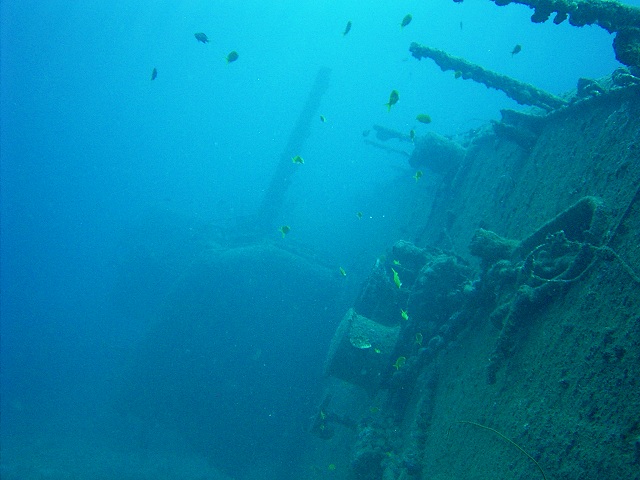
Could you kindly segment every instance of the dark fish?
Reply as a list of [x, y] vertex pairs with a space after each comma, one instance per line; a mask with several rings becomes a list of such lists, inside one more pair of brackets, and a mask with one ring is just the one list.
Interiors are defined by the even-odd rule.
[[209, 40], [206, 34], [201, 32], [197, 33], [194, 34], [194, 35], [197, 41], [203, 43], [208, 43], [209, 41]]
[[235, 51], [231, 51], [226, 57], [226, 59], [227, 63], [231, 63], [236, 61], [239, 57], [239, 54]]
[[350, 21], [348, 21], [345, 28], [344, 33], [343, 31], [343, 36], [348, 34], [352, 26], [352, 22]]
[[513, 49], [511, 53], [512, 55], [512, 56], [518, 53], [522, 50], [522, 48], [520, 44], [517, 44]]
[[412, 15], [410, 14], [406, 14], [401, 23], [401, 28], [403, 28], [407, 26], [412, 20]]
[[151, 79], [152, 81], [156, 79], [157, 75], [157, 73], [158, 73], [156, 68], [153, 68], [151, 76]]

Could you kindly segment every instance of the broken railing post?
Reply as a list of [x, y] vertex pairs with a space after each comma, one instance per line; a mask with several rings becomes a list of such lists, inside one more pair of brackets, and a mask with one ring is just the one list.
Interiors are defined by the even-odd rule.
[[300, 154], [303, 145], [310, 133], [311, 122], [315, 117], [322, 98], [329, 86], [330, 68], [324, 67], [317, 72], [314, 84], [310, 92], [306, 102], [290, 135], [287, 144], [281, 154], [278, 164], [263, 198], [259, 211], [257, 220], [259, 233], [264, 233], [273, 227], [282, 206], [293, 175], [298, 168], [296, 164], [292, 162], [292, 157]]
[[503, 91], [508, 96], [520, 104], [536, 106], [547, 111], [554, 110], [565, 105], [565, 101], [560, 98], [526, 83], [514, 79], [485, 69], [462, 58], [452, 56], [441, 50], [425, 46], [415, 42], [410, 45], [410, 52], [416, 59], [431, 58], [444, 71], [451, 70], [457, 72], [464, 79], [471, 79], [488, 87]]

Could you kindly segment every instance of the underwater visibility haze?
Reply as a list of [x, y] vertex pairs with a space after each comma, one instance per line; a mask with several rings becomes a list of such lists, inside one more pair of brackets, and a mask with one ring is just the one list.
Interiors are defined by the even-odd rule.
[[[602, 212], [614, 211], [619, 225], [637, 216], [631, 191], [639, 162], [636, 109], [639, 66], [617, 62], [612, 48], [613, 34], [598, 26], [530, 22], [532, 10], [521, 3], [498, 6], [492, 0], [350, 1], [1, 2], [1, 476], [4, 479], [429, 478], [418, 438], [409, 451], [411, 405], [428, 403], [421, 387], [443, 380], [451, 371], [401, 377], [431, 361], [424, 356], [455, 349], [454, 334], [444, 333], [465, 310], [457, 301], [497, 271], [488, 267], [507, 256], [485, 258], [468, 249], [472, 234], [458, 225], [467, 211], [469, 225], [523, 241], [502, 251], [523, 255], [492, 299], [500, 299], [503, 315], [526, 287], [516, 274], [558, 252], [548, 245], [526, 251], [522, 245], [539, 227], [561, 212], [600, 212], [600, 201], [575, 203], [587, 196], [604, 197]], [[604, 121], [579, 129], [555, 128], [558, 144], [583, 144], [579, 137], [604, 138], [594, 125], [616, 130], [600, 155], [619, 150], [617, 171], [579, 176], [565, 196], [525, 195], [510, 205], [509, 193], [525, 185], [545, 184], [551, 173], [526, 155], [540, 153], [545, 121], [560, 119], [582, 77], [586, 108], [591, 97], [614, 98], [621, 102]], [[640, 302], [634, 276], [640, 267], [615, 244], [548, 231], [532, 238], [563, 245], [554, 269], [562, 269], [580, 241], [583, 254], [623, 259], [630, 289], [624, 318], [640, 318]], [[486, 88], [474, 69], [479, 66], [545, 91], [562, 105], [546, 109], [535, 101], [522, 105], [498, 88]], [[443, 139], [447, 154], [463, 158], [457, 171], [416, 160], [427, 139]], [[630, 469], [640, 461], [640, 432], [637, 426], [609, 426], [610, 437], [623, 438]], [[517, 448], [524, 443], [536, 463], [552, 456], [525, 434], [504, 433]], [[470, 71], [442, 67], [412, 43], [466, 61]], [[546, 120], [513, 126], [500, 110], [533, 113]], [[624, 68], [625, 82], [609, 96], [609, 83], [596, 81]], [[487, 411], [454, 428], [496, 425]], [[475, 305], [507, 335], [488, 299]], [[492, 217], [469, 191], [503, 208]], [[460, 295], [426, 289], [431, 274], [440, 275], [433, 285], [452, 288]], [[640, 25], [625, 26], [640, 53]], [[557, 161], [552, 172], [560, 179], [575, 172]], [[491, 360], [497, 382], [508, 360]], [[526, 456], [517, 467], [538, 479]], [[433, 303], [422, 306], [424, 321], [418, 320], [419, 294]], [[476, 171], [470, 151], [488, 160]], [[607, 181], [630, 180], [614, 194]], [[340, 335], [350, 335], [351, 353], [344, 353]], [[636, 224], [610, 230], [623, 235]], [[511, 280], [519, 293], [506, 294]]]

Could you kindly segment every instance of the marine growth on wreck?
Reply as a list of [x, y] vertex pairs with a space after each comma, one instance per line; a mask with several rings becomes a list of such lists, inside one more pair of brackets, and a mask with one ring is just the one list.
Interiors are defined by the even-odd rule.
[[580, 0], [442, 0], [405, 5], [395, 2], [191, 2], [123, 6], [116, 2], [59, 6], [44, 0], [27, 7], [6, 1], [2, 9], [2, 270], [0, 477], [4, 480], [52, 480], [110, 478], [214, 480], [379, 480], [639, 478], [640, 464], [640, 8], [614, 1]]

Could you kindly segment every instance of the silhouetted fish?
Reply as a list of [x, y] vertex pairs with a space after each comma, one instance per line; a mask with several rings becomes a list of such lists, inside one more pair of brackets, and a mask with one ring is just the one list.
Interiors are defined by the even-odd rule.
[[198, 42], [207, 43], [209, 42], [209, 40], [206, 34], [201, 32], [193, 34]]
[[156, 68], [153, 68], [151, 76], [151, 79], [152, 81], [156, 79], [157, 75], [157, 73], [158, 73]]
[[236, 61], [239, 57], [239, 54], [235, 51], [231, 51], [226, 57], [226, 59], [227, 63], [231, 63]]

